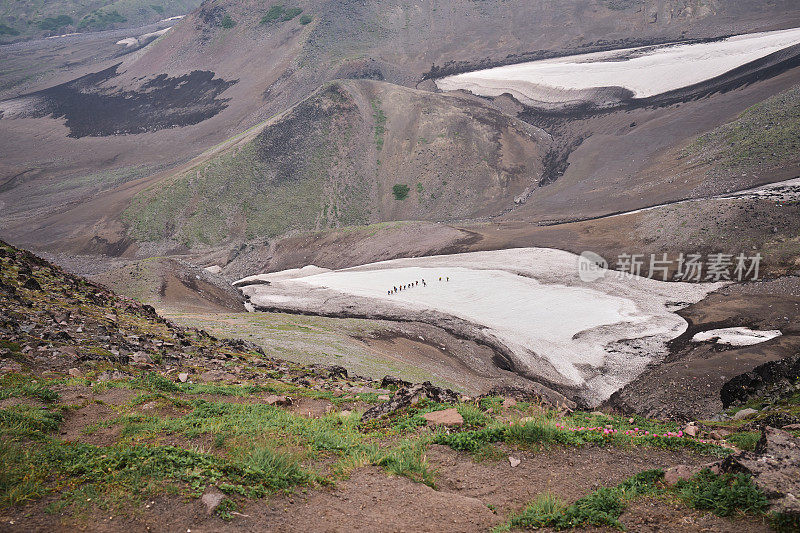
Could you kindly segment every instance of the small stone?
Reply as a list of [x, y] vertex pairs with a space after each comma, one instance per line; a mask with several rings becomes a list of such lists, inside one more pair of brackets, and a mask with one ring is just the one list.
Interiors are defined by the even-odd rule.
[[510, 456], [508, 458], [510, 465], [512, 468], [516, 468], [521, 462], [521, 460], [517, 458]]
[[687, 480], [696, 474], [702, 468], [698, 467], [692, 467], [685, 465], [676, 465], [665, 470], [664, 478], [664, 482], [669, 486], [675, 485], [679, 480]]
[[222, 502], [226, 496], [224, 494], [214, 487], [210, 487], [212, 488], [207, 489], [206, 493], [202, 496], [201, 501], [206, 507], [208, 515], [212, 515]]
[[378, 398], [378, 400], [382, 401], [386, 401], [390, 400], [390, 396], [388, 395], [379, 395]]
[[427, 421], [428, 425], [460, 426], [463, 425], [463, 418], [454, 407], [444, 410], [436, 411], [423, 414], [423, 418]]
[[188, 381], [189, 375], [188, 373], [179, 373], [178, 377], [180, 382], [184, 383]]
[[68, 371], [69, 375], [77, 378], [82, 376], [82, 372], [77, 368], [70, 368]]
[[692, 437], [696, 437], [698, 432], [698, 428], [694, 423], [690, 423], [682, 430], [685, 435]]
[[233, 375], [223, 371], [214, 370], [210, 370], [203, 373], [199, 376], [199, 380], [205, 383], [211, 382], [226, 381], [230, 381], [234, 379]]
[[713, 439], [714, 440], [722, 440], [727, 436], [731, 433], [730, 432], [726, 430], [722, 429], [718, 429], [711, 431], [709, 434], [709, 438]]
[[270, 395], [265, 398], [265, 402], [269, 405], [287, 406], [292, 404], [292, 399], [286, 396]]
[[339, 412], [339, 416], [343, 418], [345, 418], [351, 415], [352, 412], [349, 410], [343, 410]]
[[502, 407], [505, 409], [513, 408], [517, 405], [517, 401], [515, 399], [511, 398], [506, 398], [508, 399], [504, 399], [502, 403]]
[[739, 420], [750, 417], [758, 413], [756, 409], [746, 408], [739, 411], [733, 415], [732, 420]]
[[139, 351], [134, 353], [131, 359], [134, 364], [141, 365], [149, 365], [153, 363], [152, 359], [145, 352]]

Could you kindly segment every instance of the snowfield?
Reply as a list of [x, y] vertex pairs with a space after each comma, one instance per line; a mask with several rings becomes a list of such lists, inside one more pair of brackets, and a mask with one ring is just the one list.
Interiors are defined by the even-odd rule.
[[593, 53], [536, 61], [487, 69], [450, 76], [435, 80], [438, 88], [444, 90], [467, 90], [480, 96], [497, 96], [508, 92], [522, 102], [531, 105], [546, 103], [577, 101], [586, 98], [585, 90], [618, 87], [630, 90], [635, 98], [646, 98], [699, 83], [721, 75], [743, 65], [800, 43], [800, 28], [791, 29], [734, 36], [723, 40], [705, 43], [652, 46]]
[[[250, 285], [237, 281], [256, 308], [425, 321], [490, 345], [505, 356], [516, 371], [570, 390], [590, 403], [597, 404], [642, 372], [647, 364], [666, 355], [666, 342], [682, 334], [688, 326], [684, 319], [673, 312], [678, 306], [698, 301], [721, 284], [667, 283], [605, 271], [606, 277], [587, 284], [578, 278], [577, 255], [553, 249], [526, 248], [519, 249], [393, 260], [341, 270], [300, 269], [245, 278], [251, 282], [268, 280], [270, 285]], [[393, 288], [411, 284], [409, 288], [394, 293]]]
[[716, 339], [716, 344], [725, 344], [735, 346], [747, 346], [762, 343], [782, 335], [781, 330], [770, 330], [762, 331], [754, 330], [744, 327], [733, 327], [727, 328], [709, 330], [697, 333], [691, 338], [692, 342], [703, 342]]

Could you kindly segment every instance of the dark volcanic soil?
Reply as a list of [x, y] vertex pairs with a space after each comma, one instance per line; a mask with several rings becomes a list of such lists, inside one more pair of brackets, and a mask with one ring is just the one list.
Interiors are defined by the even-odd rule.
[[25, 102], [27, 109], [8, 117], [0, 113], [0, 118], [41, 117], [63, 118], [72, 138], [142, 133], [196, 124], [213, 116], [225, 109], [227, 100], [218, 98], [220, 94], [237, 82], [215, 79], [214, 72], [196, 70], [182, 76], [170, 77], [166, 74], [160, 74], [142, 84], [137, 90], [110, 89], [108, 85], [118, 76], [119, 64], [96, 73], [86, 75], [69, 82], [22, 96], [19, 101]]
[[[721, 412], [724, 406], [721, 396], [722, 389], [729, 381], [765, 363], [784, 359], [800, 352], [800, 277], [786, 277], [777, 280], [730, 286], [711, 294], [703, 300], [678, 312], [690, 323], [687, 332], [672, 342], [671, 354], [664, 363], [653, 367], [616, 393], [605, 403], [609, 406], [627, 412], [634, 412], [650, 417], [688, 419], [709, 417]], [[731, 347], [707, 343], [693, 343], [688, 340], [699, 331], [736, 326], [743, 326], [761, 330], [780, 329], [783, 336], [753, 346]]]

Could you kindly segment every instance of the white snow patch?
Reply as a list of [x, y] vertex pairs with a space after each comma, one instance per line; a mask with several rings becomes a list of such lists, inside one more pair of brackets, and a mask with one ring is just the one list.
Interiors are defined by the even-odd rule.
[[715, 339], [717, 344], [725, 344], [735, 346], [747, 346], [761, 343], [782, 335], [781, 330], [768, 330], [762, 331], [754, 330], [744, 327], [732, 327], [703, 331], [694, 335], [691, 340], [693, 342], [703, 342]]
[[[682, 334], [688, 328], [685, 320], [671, 311], [677, 302], [695, 302], [723, 284], [667, 283], [631, 276], [622, 279], [611, 274], [592, 283], [581, 282], [577, 274], [577, 255], [553, 249], [527, 248], [519, 249], [391, 260], [348, 269], [311, 274], [306, 268], [265, 276], [272, 284], [249, 286], [244, 289], [255, 306], [282, 307], [288, 295], [305, 305], [316, 301], [316, 312], [340, 311], [342, 299], [331, 298], [332, 293], [351, 296], [344, 299], [346, 310], [368, 314], [394, 310], [414, 317], [431, 310], [475, 325], [488, 335], [499, 340], [515, 354], [515, 364], [550, 380], [577, 387], [587, 387], [600, 401], [638, 375], [649, 362], [666, 354], [665, 342]], [[395, 287], [415, 283], [411, 288], [388, 294]]]
[[253, 282], [263, 281], [267, 281], [271, 282], [288, 279], [296, 279], [309, 276], [316, 275], [321, 273], [330, 272], [330, 270], [312, 265], [308, 265], [300, 268], [289, 269], [271, 273], [249, 276], [233, 282], [233, 286], [243, 286]]
[[117, 45], [122, 45], [127, 48], [141, 45], [153, 40], [158, 37], [168, 32], [172, 27], [168, 27], [160, 30], [142, 35], [138, 37], [132, 37], [126, 38], [116, 42]]
[[437, 86], [443, 90], [464, 89], [483, 96], [498, 96], [506, 92], [526, 103], [559, 102], [571, 98], [562, 92], [607, 87], [622, 87], [632, 90], [636, 98], [645, 98], [705, 81], [778, 51], [800, 43], [800, 28], [740, 35], [713, 42], [632, 48], [549, 59], [499, 67], [454, 75], [436, 80]]

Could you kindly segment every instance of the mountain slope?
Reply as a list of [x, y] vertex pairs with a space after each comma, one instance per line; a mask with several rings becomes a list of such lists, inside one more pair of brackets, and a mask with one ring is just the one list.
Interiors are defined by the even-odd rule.
[[541, 161], [549, 142], [546, 134], [478, 102], [456, 97], [428, 93], [379, 82], [344, 81], [327, 84], [319, 91], [267, 125], [251, 140], [242, 141], [136, 196], [123, 215], [131, 238], [138, 241], [172, 241], [188, 247], [197, 244], [212, 244], [239, 239], [273, 238], [297, 230], [314, 230], [366, 224], [379, 221], [419, 219], [437, 221], [479, 217], [500, 213], [541, 180]]

